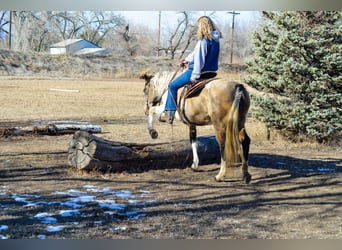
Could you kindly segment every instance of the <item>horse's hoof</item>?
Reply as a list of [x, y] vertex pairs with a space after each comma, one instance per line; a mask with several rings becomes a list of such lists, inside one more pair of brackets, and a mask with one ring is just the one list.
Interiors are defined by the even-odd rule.
[[218, 177], [216, 175], [214, 178], [216, 182], [223, 182], [223, 179], [216, 178]]
[[252, 178], [250, 174], [248, 173], [246, 173], [243, 178], [243, 179], [247, 185], [248, 184], [249, 184]]
[[197, 172], [198, 170], [198, 166], [194, 166], [194, 163], [193, 165], [192, 163], [191, 168], [194, 172]]
[[155, 130], [153, 129], [149, 131], [151, 138], [154, 139], [158, 138], [158, 132]]

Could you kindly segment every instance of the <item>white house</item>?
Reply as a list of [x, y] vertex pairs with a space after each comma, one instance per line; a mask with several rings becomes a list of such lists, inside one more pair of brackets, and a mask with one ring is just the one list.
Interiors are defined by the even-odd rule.
[[52, 54], [64, 54], [68, 53], [75, 54], [87, 54], [91, 53], [96, 54], [105, 54], [107, 50], [89, 41], [82, 39], [68, 39], [57, 43], [53, 44], [49, 46], [49, 53]]

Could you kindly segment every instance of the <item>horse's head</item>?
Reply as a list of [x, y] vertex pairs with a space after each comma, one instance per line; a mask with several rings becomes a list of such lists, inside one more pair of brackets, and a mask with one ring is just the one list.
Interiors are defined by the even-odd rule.
[[157, 75], [144, 74], [140, 76], [140, 79], [144, 79], [145, 80], [145, 84], [144, 89], [143, 91], [145, 96], [145, 101], [146, 99], [144, 110], [146, 115], [148, 115], [150, 106], [155, 106], [159, 105], [162, 99], [163, 94], [166, 93], [166, 90], [172, 76], [172, 72], [163, 72], [159, 73], [155, 74]]
[[145, 81], [144, 89], [143, 91], [145, 95], [146, 98], [148, 96], [149, 86], [150, 82], [153, 77], [154, 76], [146, 73], [145, 73], [138, 78], [146, 80]]
[[142, 75], [141, 74], [140, 79], [145, 79], [145, 83], [143, 91], [145, 96], [145, 100], [146, 100], [144, 108], [145, 115], [148, 115], [151, 101], [152, 98], [153, 100], [153, 83], [151, 87], [151, 80], [154, 76], [155, 75], [151, 75], [146, 73]]

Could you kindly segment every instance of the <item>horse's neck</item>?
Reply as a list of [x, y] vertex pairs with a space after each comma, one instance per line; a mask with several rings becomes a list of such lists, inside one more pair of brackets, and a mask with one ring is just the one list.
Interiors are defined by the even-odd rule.
[[159, 95], [162, 95], [165, 90], [168, 86], [172, 79], [174, 73], [172, 72], [168, 72], [164, 71], [166, 72], [162, 72], [155, 75], [153, 80], [154, 83], [154, 87], [156, 91]]

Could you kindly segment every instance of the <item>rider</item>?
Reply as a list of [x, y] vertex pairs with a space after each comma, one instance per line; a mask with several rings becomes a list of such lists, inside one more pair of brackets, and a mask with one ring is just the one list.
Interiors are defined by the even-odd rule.
[[198, 29], [197, 36], [198, 40], [193, 52], [184, 60], [182, 61], [181, 66], [188, 63], [188, 69], [175, 79], [169, 84], [168, 93], [165, 109], [159, 117], [159, 121], [172, 124], [173, 122], [176, 110], [177, 94], [178, 89], [190, 82], [191, 85], [196, 84], [202, 74], [209, 72], [216, 72], [218, 69], [218, 63], [220, 48], [220, 44], [219, 40], [222, 36], [220, 31], [211, 19], [207, 16], [202, 16], [197, 20]]

